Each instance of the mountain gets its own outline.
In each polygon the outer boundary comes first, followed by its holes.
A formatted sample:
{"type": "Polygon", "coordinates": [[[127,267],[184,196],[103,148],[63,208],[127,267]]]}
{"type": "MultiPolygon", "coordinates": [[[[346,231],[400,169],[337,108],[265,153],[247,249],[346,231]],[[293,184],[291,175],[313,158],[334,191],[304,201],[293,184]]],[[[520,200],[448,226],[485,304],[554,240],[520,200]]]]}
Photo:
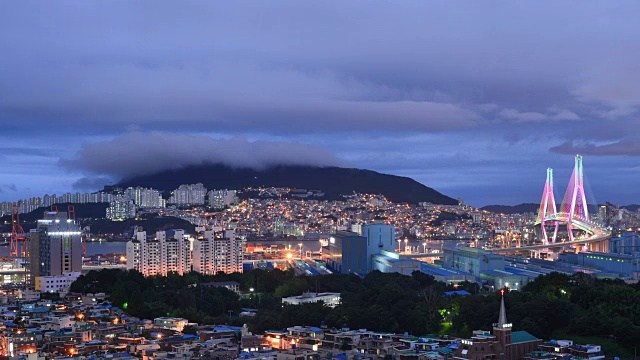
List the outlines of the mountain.
{"type": "MultiPolygon", "coordinates": [[[[75,210],[77,219],[101,218],[105,217],[106,209],[109,204],[105,203],[74,204],[69,203],[55,204],[60,212],[68,212],[68,205],[73,205],[75,210]]],[[[43,218],[44,212],[52,209],[48,207],[41,207],[28,213],[20,214],[20,221],[23,228],[27,232],[31,229],[36,227],[36,221],[43,218]]],[[[11,232],[11,215],[6,215],[1,217],[0,218],[0,232],[11,232]]]]}
{"type": "Polygon", "coordinates": [[[506,205],[490,205],[482,207],[481,209],[484,210],[495,213],[511,214],[522,213],[528,213],[526,212],[535,213],[539,210],[540,204],[530,203],[525,203],[517,205],[512,206],[506,205]]]}
{"type": "MultiPolygon", "coordinates": [[[[154,174],[135,177],[123,180],[114,186],[124,188],[131,186],[140,186],[156,188],[165,192],[172,191],[182,184],[201,183],[209,189],[239,189],[249,187],[285,187],[323,191],[327,198],[336,198],[342,194],[350,194],[354,192],[382,194],[392,201],[412,203],[425,202],[453,205],[457,204],[457,200],[444,195],[433,189],[419,183],[411,178],[379,173],[374,171],[350,168],[301,166],[276,166],[262,170],[258,170],[247,168],[233,168],[225,165],[213,164],[204,164],[159,172],[154,174]]],[[[108,186],[105,190],[112,188],[108,186]]]]}

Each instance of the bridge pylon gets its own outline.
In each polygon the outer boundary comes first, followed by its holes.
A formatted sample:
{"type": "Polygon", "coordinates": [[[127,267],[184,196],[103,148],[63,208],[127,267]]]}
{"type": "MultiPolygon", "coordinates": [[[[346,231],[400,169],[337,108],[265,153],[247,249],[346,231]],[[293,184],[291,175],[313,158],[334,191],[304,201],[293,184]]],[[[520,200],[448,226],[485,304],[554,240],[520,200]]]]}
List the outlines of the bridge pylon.
{"type": "Polygon", "coordinates": [[[539,210],[536,224],[541,224],[541,231],[543,235],[543,242],[548,245],[549,241],[546,229],[546,225],[549,224],[555,225],[553,234],[551,240],[552,244],[556,242],[558,232],[559,224],[553,186],[553,170],[550,168],[547,169],[547,175],[539,210]]]}
{"type": "Polygon", "coordinates": [[[566,214],[567,228],[569,237],[569,241],[573,241],[573,220],[585,221],[589,221],[589,214],[585,191],[584,187],[583,174],[582,156],[576,155],[575,160],[574,169],[561,206],[561,211],[566,214]]]}

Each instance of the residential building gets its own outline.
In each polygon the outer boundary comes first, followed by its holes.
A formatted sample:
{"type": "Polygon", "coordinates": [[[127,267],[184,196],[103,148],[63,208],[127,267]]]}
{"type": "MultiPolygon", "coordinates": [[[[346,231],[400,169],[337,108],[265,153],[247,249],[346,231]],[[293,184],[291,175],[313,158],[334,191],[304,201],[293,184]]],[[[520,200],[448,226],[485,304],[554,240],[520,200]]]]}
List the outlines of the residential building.
{"type": "Polygon", "coordinates": [[[206,230],[202,236],[194,241],[193,246],[193,270],[205,274],[215,274],[219,272],[231,273],[243,271],[243,250],[245,241],[243,237],[237,235],[234,229],[228,229],[224,230],[206,230]]]}
{"type": "Polygon", "coordinates": [[[160,328],[164,329],[175,330],[181,332],[188,323],[188,320],[183,318],[161,317],[155,318],[153,323],[155,328],[160,328]]]}
{"type": "Polygon", "coordinates": [[[134,201],[126,195],[116,195],[109,204],[109,206],[106,210],[106,218],[116,221],[117,220],[122,220],[136,217],[136,207],[134,201]]]}
{"type": "Polygon", "coordinates": [[[157,190],[149,188],[137,187],[130,187],[125,190],[125,195],[134,201],[135,205],[140,208],[165,208],[165,202],[160,192],[157,190]]]}
{"type": "Polygon", "coordinates": [[[53,276],[39,276],[35,278],[35,289],[41,292],[59,293],[60,292],[68,292],[69,288],[74,281],[81,275],[81,272],[75,272],[66,272],[61,275],[53,276]]]}
{"type": "Polygon", "coordinates": [[[205,199],[207,194],[207,190],[201,182],[196,184],[185,184],[181,185],[173,191],[171,196],[168,202],[180,206],[201,205],[205,205],[205,199]]]}
{"type": "Polygon", "coordinates": [[[208,199],[210,207],[216,209],[221,209],[233,204],[238,201],[237,192],[236,190],[229,190],[226,189],[222,190],[212,190],[208,192],[208,199]]]}
{"type": "Polygon", "coordinates": [[[145,276],[161,275],[166,276],[169,272],[174,272],[182,275],[187,272],[191,271],[191,260],[190,244],[184,235],[184,230],[178,229],[163,231],[156,232],[155,238],[148,238],[145,231],[140,231],[136,232],[136,238],[128,242],[126,246],[127,269],[133,269],[140,272],[145,276]]]}

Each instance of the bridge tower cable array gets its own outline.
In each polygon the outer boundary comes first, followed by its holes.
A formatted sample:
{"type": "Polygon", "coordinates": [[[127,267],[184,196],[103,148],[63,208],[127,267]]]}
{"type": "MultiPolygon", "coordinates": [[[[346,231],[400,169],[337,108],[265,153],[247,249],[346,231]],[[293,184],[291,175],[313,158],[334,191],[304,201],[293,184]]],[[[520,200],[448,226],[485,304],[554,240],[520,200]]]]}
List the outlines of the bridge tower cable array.
{"type": "Polygon", "coordinates": [[[547,170],[547,176],[544,188],[541,202],[536,223],[541,225],[541,230],[543,237],[544,244],[548,244],[549,240],[546,229],[546,225],[550,223],[554,226],[554,231],[551,240],[552,244],[556,242],[559,225],[559,220],[552,220],[558,218],[553,186],[553,170],[549,167],[547,170]]]}
{"type": "Polygon", "coordinates": [[[569,237],[569,241],[573,241],[574,220],[585,222],[589,222],[589,211],[585,193],[582,160],[582,156],[576,154],[573,172],[561,205],[561,212],[566,214],[567,228],[569,237]]]}

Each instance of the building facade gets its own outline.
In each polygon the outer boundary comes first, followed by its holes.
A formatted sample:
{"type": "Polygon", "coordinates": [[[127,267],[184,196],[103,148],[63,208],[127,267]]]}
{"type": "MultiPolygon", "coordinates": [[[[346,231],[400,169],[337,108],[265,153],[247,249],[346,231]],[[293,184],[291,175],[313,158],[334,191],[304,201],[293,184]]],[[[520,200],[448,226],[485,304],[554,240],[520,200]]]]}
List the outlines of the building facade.
{"type": "Polygon", "coordinates": [[[165,208],[165,202],[162,196],[158,190],[153,189],[149,188],[137,187],[130,187],[125,190],[125,195],[130,198],[134,202],[137,207],[142,208],[165,208]]]}
{"type": "Polygon", "coordinates": [[[174,204],[180,206],[203,205],[205,204],[205,199],[207,194],[207,190],[201,182],[196,184],[185,184],[181,185],[176,189],[172,193],[171,197],[169,199],[169,203],[174,204]]]}
{"type": "Polygon", "coordinates": [[[126,195],[116,195],[113,199],[109,204],[109,206],[106,210],[106,218],[113,220],[122,220],[136,217],[136,207],[134,201],[126,195]]]}
{"type": "Polygon", "coordinates": [[[126,246],[127,269],[140,271],[144,276],[152,276],[157,275],[166,276],[168,273],[173,272],[183,275],[191,270],[191,256],[189,240],[185,239],[184,230],[178,229],[173,230],[157,231],[155,238],[148,238],[145,231],[140,231],[136,232],[136,239],[129,241],[126,246]]]}
{"type": "Polygon", "coordinates": [[[193,246],[193,270],[203,274],[215,274],[219,272],[230,273],[243,271],[243,252],[245,241],[243,237],[237,235],[234,229],[229,229],[225,230],[206,230],[202,236],[194,241],[193,246]]]}
{"type": "Polygon", "coordinates": [[[82,237],[80,227],[75,220],[68,218],[67,212],[45,212],[43,219],[37,221],[37,228],[31,230],[29,246],[30,268],[32,283],[35,282],[35,278],[39,276],[59,276],[69,272],[80,272],[82,269],[82,258],[83,254],[82,237]]]}

